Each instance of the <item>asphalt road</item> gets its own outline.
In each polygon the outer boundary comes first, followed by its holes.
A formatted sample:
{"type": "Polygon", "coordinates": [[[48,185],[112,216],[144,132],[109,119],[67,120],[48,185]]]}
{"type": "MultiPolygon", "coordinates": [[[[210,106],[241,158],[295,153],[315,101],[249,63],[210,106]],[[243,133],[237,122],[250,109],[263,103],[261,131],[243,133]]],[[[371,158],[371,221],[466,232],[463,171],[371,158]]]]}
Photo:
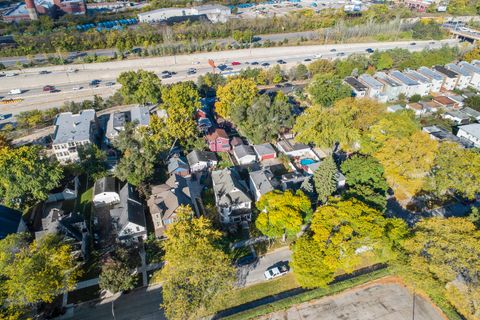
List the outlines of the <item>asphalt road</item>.
{"type": "Polygon", "coordinates": [[[114,319],[112,313],[112,301],[114,301],[114,308],[115,320],[166,320],[162,309],[159,308],[162,301],[161,286],[157,286],[152,288],[143,288],[135,290],[127,294],[124,294],[118,298],[107,299],[97,303],[85,303],[74,308],[73,313],[73,317],[63,317],[78,320],[99,320],[114,319]]]}
{"type": "Polygon", "coordinates": [[[416,42],[415,46],[408,42],[368,43],[265,48],[261,48],[225,51],[210,53],[139,59],[101,63],[25,69],[17,76],[0,78],[0,96],[20,98],[24,99],[22,102],[0,106],[0,114],[15,113],[36,109],[47,109],[60,106],[67,101],[80,101],[93,98],[94,94],[104,97],[110,96],[118,86],[106,87],[105,83],[116,79],[120,73],[125,71],[143,69],[155,72],[159,74],[165,70],[177,72],[172,78],[162,80],[162,82],[167,83],[189,80],[195,80],[199,75],[211,72],[212,68],[208,64],[208,59],[214,59],[217,66],[223,63],[238,71],[251,65],[252,62],[259,62],[254,67],[259,67],[263,63],[269,63],[272,67],[280,58],[286,62],[282,67],[287,68],[303,62],[308,63],[305,59],[314,59],[319,56],[331,59],[343,58],[354,53],[365,53],[367,48],[382,50],[397,48],[405,48],[415,52],[427,48],[440,48],[443,44],[456,45],[459,41],[452,39],[441,41],[428,41],[416,42]],[[52,93],[42,91],[44,85],[53,85],[60,91],[52,93]],[[102,80],[98,88],[92,88],[88,86],[89,82],[94,79],[102,80]],[[24,93],[16,95],[9,95],[9,91],[16,88],[24,90],[24,93]],[[197,73],[193,75],[187,75],[187,70],[192,67],[197,69],[197,73]],[[66,73],[67,68],[76,68],[80,71],[74,73],[66,73]],[[49,74],[39,75],[41,70],[48,70],[49,74]],[[233,61],[241,62],[238,66],[231,66],[233,61]],[[72,88],[82,86],[82,90],[74,90],[72,88]],[[339,56],[340,52],[345,55],[339,56]]]}

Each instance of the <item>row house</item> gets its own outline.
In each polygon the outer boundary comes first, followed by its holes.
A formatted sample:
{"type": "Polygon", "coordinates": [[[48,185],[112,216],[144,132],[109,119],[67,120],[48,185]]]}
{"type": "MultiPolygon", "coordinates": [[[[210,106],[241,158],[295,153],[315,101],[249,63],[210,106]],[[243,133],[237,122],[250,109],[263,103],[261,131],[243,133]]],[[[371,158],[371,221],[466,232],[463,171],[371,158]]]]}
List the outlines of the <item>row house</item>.
{"type": "Polygon", "coordinates": [[[358,77],[358,80],[368,88],[367,91],[367,95],[368,97],[378,99],[379,96],[381,96],[383,91],[384,85],[369,74],[363,74],[358,77]]]}
{"type": "Polygon", "coordinates": [[[390,77],[392,78],[402,85],[403,89],[403,93],[404,93],[406,97],[410,97],[414,95],[418,94],[422,96],[426,95],[429,93],[424,91],[424,86],[421,86],[418,82],[411,78],[410,78],[401,72],[397,70],[390,72],[390,77]]]}
{"type": "Polygon", "coordinates": [[[435,91],[433,90],[432,89],[433,85],[432,81],[428,78],[413,70],[407,70],[403,72],[405,75],[414,80],[419,84],[419,94],[422,96],[428,95],[429,93],[435,91]]]}
{"type": "Polygon", "coordinates": [[[432,92],[440,92],[442,88],[444,78],[442,75],[435,71],[429,68],[425,67],[421,67],[416,71],[419,73],[430,80],[432,84],[431,91],[432,92]]]}
{"type": "Polygon", "coordinates": [[[456,84],[456,88],[462,90],[467,88],[470,84],[472,79],[472,75],[468,72],[456,64],[451,63],[444,66],[449,70],[454,72],[458,75],[458,79],[456,84]]]}
{"type": "Polygon", "coordinates": [[[388,101],[390,101],[398,99],[399,95],[405,92],[402,84],[400,84],[383,72],[376,72],[375,77],[378,81],[382,83],[384,88],[383,93],[385,95],[386,95],[388,101]]]}
{"type": "Polygon", "coordinates": [[[465,61],[460,61],[462,62],[457,63],[461,70],[468,73],[471,77],[470,84],[473,87],[478,90],[480,90],[480,68],[477,67],[465,61]]]}
{"type": "Polygon", "coordinates": [[[368,88],[354,77],[348,77],[344,79],[344,83],[350,86],[355,97],[361,97],[359,98],[365,97],[367,96],[367,92],[368,88]]]}
{"type": "Polygon", "coordinates": [[[442,86],[444,90],[449,91],[454,90],[456,87],[458,80],[458,74],[448,69],[443,66],[434,66],[433,69],[443,76],[443,80],[444,78],[443,84],[442,86]]]}

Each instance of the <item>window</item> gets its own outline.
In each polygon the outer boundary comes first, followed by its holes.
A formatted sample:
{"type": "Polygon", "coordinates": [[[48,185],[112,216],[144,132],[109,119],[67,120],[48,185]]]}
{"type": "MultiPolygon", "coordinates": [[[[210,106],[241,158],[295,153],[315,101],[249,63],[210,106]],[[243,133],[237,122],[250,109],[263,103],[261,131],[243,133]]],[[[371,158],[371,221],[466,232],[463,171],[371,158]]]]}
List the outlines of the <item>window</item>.
{"type": "Polygon", "coordinates": [[[137,225],[136,227],[136,231],[139,232],[140,230],[140,229],[137,225]]]}

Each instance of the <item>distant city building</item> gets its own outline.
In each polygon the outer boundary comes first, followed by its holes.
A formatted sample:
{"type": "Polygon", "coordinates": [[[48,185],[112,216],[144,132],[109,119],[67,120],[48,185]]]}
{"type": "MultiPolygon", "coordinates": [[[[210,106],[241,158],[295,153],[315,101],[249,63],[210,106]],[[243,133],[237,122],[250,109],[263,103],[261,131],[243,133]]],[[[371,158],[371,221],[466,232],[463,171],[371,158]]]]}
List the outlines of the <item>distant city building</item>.
{"type": "Polygon", "coordinates": [[[79,114],[72,114],[71,112],[61,113],[58,115],[55,121],[55,128],[52,146],[54,153],[59,162],[63,163],[79,161],[78,152],[78,147],[87,145],[96,142],[96,138],[98,126],[95,111],[91,109],[81,111],[79,114]]]}
{"type": "Polygon", "coordinates": [[[56,17],[63,14],[86,14],[86,6],[84,0],[26,0],[25,3],[19,3],[11,10],[6,12],[3,17],[3,20],[7,22],[16,22],[30,20],[38,20],[39,15],[48,15],[52,17],[56,17]]]}
{"type": "Polygon", "coordinates": [[[203,16],[213,23],[222,22],[226,22],[231,14],[231,8],[224,6],[223,5],[211,5],[205,5],[186,8],[164,8],[137,14],[139,21],[145,23],[150,23],[168,21],[175,20],[180,21],[182,20],[198,18],[203,16]]]}

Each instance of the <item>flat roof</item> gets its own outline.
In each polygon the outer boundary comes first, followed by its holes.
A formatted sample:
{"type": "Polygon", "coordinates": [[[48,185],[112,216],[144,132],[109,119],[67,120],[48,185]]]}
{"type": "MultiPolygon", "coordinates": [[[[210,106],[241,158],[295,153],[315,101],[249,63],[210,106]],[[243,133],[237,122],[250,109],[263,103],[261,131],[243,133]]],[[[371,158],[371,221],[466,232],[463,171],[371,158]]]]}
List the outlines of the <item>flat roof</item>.
{"type": "Polygon", "coordinates": [[[455,64],[451,63],[449,64],[446,65],[446,66],[448,69],[453,71],[464,76],[470,76],[470,72],[469,72],[463,68],[460,67],[455,64]]]}
{"type": "Polygon", "coordinates": [[[367,89],[367,87],[356,79],[357,78],[352,77],[348,77],[343,80],[357,91],[366,91],[367,89]]]}
{"type": "Polygon", "coordinates": [[[423,75],[429,78],[436,80],[443,81],[443,80],[445,76],[429,68],[425,67],[420,67],[417,71],[423,75]]]}
{"type": "Polygon", "coordinates": [[[386,74],[387,73],[381,72],[377,72],[375,75],[378,80],[392,87],[398,87],[402,86],[401,84],[397,82],[386,74]]]}
{"type": "Polygon", "coordinates": [[[422,83],[431,83],[431,80],[418,72],[414,70],[409,70],[404,72],[406,75],[415,80],[422,83]]]}
{"type": "Polygon", "coordinates": [[[470,124],[457,127],[462,130],[475,137],[480,138],[480,124],[478,123],[474,123],[476,124],[470,124]]]}
{"type": "Polygon", "coordinates": [[[375,88],[379,89],[383,88],[383,84],[368,74],[361,74],[358,79],[364,83],[364,84],[373,88],[375,88]]]}
{"type": "Polygon", "coordinates": [[[390,72],[390,74],[391,76],[397,79],[405,84],[409,86],[415,86],[420,84],[416,81],[408,77],[401,72],[397,70],[390,72]]]}
{"type": "Polygon", "coordinates": [[[475,73],[480,74],[480,68],[479,68],[476,66],[465,61],[460,61],[462,62],[459,62],[460,67],[465,70],[469,72],[470,74],[475,73]]]}
{"type": "Polygon", "coordinates": [[[55,130],[54,135],[53,144],[60,144],[69,142],[84,141],[90,139],[90,130],[92,122],[95,120],[95,110],[91,109],[83,110],[78,114],[73,114],[70,112],[60,113],[57,117],[55,121],[55,130]]]}
{"type": "Polygon", "coordinates": [[[437,71],[445,75],[449,78],[455,78],[459,75],[457,73],[444,67],[445,66],[434,66],[433,68],[437,71]]]}

